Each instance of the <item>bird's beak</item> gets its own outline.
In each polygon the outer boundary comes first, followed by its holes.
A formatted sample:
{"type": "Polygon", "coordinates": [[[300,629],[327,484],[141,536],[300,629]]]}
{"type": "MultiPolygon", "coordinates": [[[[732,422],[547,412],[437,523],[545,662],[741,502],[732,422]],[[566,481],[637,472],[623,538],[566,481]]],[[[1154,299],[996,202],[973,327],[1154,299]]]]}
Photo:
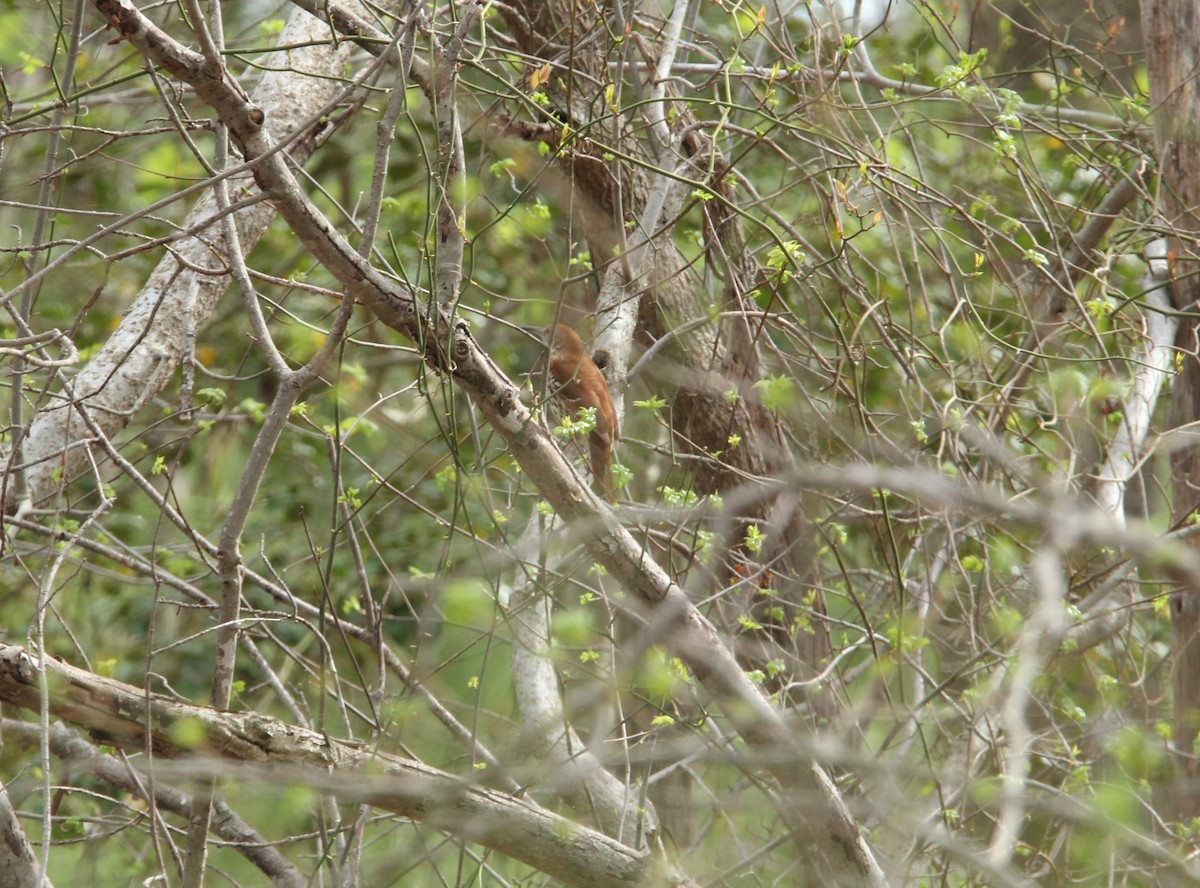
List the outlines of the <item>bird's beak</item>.
{"type": "Polygon", "coordinates": [[[518,328],[531,337],[537,340],[540,344],[545,345],[546,341],[546,330],[544,327],[530,326],[523,326],[518,328]]]}

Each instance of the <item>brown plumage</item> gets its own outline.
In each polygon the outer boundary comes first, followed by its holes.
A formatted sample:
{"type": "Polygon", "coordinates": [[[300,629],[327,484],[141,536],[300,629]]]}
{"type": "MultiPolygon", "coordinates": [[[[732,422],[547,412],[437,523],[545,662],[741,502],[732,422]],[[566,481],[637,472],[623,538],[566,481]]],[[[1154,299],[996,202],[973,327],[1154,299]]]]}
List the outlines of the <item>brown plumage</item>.
{"type": "Polygon", "coordinates": [[[588,435],[589,454],[594,483],[601,495],[611,502],[616,500],[610,472],[612,449],[618,438],[617,417],[605,378],[588,353],[580,337],[572,328],[564,324],[556,324],[553,329],[553,336],[550,343],[549,364],[550,374],[555,384],[555,395],[565,402],[573,419],[580,408],[596,408],[596,426],[588,435]]]}

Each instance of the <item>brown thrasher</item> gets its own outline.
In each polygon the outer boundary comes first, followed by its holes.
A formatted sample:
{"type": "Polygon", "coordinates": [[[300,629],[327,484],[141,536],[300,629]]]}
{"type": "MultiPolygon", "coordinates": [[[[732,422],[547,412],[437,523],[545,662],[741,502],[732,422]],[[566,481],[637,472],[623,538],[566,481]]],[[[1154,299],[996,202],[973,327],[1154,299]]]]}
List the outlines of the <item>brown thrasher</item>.
{"type": "Polygon", "coordinates": [[[548,363],[550,375],[554,385],[553,394],[562,402],[572,419],[580,408],[595,408],[595,427],[587,434],[593,482],[599,493],[610,502],[615,501],[615,491],[610,472],[612,449],[618,438],[617,418],[606,380],[588,353],[579,335],[568,325],[559,323],[553,326],[548,363]]]}

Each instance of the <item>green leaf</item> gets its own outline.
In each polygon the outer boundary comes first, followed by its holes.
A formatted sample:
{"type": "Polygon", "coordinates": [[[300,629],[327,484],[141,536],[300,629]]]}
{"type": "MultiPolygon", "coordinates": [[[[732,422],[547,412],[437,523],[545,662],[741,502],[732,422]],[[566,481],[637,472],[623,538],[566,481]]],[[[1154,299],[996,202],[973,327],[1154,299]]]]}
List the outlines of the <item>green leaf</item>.
{"type": "Polygon", "coordinates": [[[790,376],[776,375],[764,380],[760,380],[754,384],[754,389],[758,391],[760,399],[764,407],[773,412],[780,413],[791,410],[797,402],[797,390],[795,381],[790,376]]]}

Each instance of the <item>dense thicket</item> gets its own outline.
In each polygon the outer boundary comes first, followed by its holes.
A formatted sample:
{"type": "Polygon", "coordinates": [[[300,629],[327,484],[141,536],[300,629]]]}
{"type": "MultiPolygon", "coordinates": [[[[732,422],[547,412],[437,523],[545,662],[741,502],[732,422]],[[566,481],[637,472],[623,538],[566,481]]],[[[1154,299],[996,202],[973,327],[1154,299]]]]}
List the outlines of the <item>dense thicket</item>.
{"type": "Polygon", "coordinates": [[[1193,97],[1189,4],[993,5],[536,2],[449,4],[121,2],[0,5],[0,71],[0,351],[5,363],[0,584],[0,884],[106,884],[619,885],[1143,884],[1190,879],[1199,702],[1192,424],[1197,418],[1193,97]],[[586,440],[596,416],[564,409],[544,365],[545,326],[573,324],[608,379],[620,425],[613,507],[593,493],[586,440]]]}

